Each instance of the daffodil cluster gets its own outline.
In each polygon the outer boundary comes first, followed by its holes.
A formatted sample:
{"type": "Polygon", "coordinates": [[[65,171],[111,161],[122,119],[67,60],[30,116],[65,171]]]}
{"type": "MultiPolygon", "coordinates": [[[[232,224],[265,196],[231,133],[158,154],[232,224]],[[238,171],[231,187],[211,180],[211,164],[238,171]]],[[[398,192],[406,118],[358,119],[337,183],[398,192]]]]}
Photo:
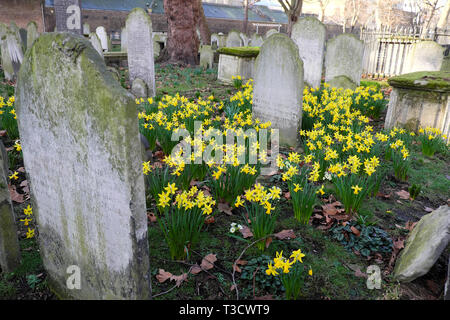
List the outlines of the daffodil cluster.
{"type": "Polygon", "coordinates": [[[17,121],[17,117],[14,104],[15,102],[15,97],[13,96],[9,97],[6,101],[4,97],[0,96],[0,118],[1,128],[5,129],[10,139],[15,140],[19,138],[19,135],[17,121]]]}

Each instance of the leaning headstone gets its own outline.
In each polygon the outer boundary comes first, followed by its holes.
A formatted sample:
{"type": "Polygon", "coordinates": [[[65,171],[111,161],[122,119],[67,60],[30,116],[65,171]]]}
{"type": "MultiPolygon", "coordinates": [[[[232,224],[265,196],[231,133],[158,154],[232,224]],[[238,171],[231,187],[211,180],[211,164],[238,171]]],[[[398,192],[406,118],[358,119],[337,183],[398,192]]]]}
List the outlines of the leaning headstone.
{"type": "Polygon", "coordinates": [[[103,50],[100,39],[99,38],[97,34],[98,33],[92,33],[90,34],[89,39],[91,43],[95,50],[99,53],[102,58],[103,56],[103,50]]]}
{"type": "Polygon", "coordinates": [[[323,64],[326,33],[326,26],[314,17],[306,17],[298,20],[293,26],[291,36],[292,40],[296,43],[299,49],[299,54],[304,64],[305,81],[308,86],[315,87],[320,87],[322,75],[323,64]]]}
{"type": "Polygon", "coordinates": [[[130,81],[132,82],[137,78],[142,79],[146,84],[148,88],[148,95],[151,97],[155,96],[156,92],[155,85],[155,74],[153,46],[152,25],[150,17],[147,12],[140,8],[135,8],[129,14],[126,21],[128,53],[128,64],[130,81]]]}
{"type": "Polygon", "coordinates": [[[84,23],[83,26],[83,35],[85,36],[89,36],[91,32],[90,31],[90,25],[88,23],[84,23]]]}
{"type": "Polygon", "coordinates": [[[345,89],[354,89],[359,86],[362,73],[362,63],[364,47],[363,42],[351,34],[341,34],[327,42],[327,46],[325,58],[325,82],[336,88],[341,87],[345,89]],[[342,81],[343,77],[347,77],[350,81],[346,87],[342,87],[342,83],[348,83],[342,81]]]}
{"type": "Polygon", "coordinates": [[[3,144],[0,140],[0,267],[4,273],[11,272],[20,265],[20,249],[17,236],[16,218],[13,209],[8,186],[7,178],[9,166],[8,165],[8,156],[3,144]]]}
{"type": "Polygon", "coordinates": [[[22,42],[19,35],[17,31],[11,30],[11,28],[7,28],[5,34],[2,38],[1,50],[2,54],[2,66],[7,80],[12,81],[16,78],[20,68],[23,58],[22,42]]]}
{"type": "Polygon", "coordinates": [[[28,23],[27,28],[27,49],[31,48],[34,42],[39,36],[38,28],[36,22],[32,21],[33,22],[28,23]]]}
{"type": "Polygon", "coordinates": [[[248,36],[243,33],[240,33],[240,37],[242,41],[243,45],[244,46],[248,46],[249,44],[249,40],[248,36]]]}
{"type": "Polygon", "coordinates": [[[121,33],[121,52],[127,52],[127,35],[126,28],[122,28],[121,33]]]}
{"type": "Polygon", "coordinates": [[[267,38],[274,34],[279,33],[278,31],[274,29],[271,29],[267,31],[264,37],[264,39],[269,39],[267,38]]]}
{"type": "Polygon", "coordinates": [[[405,246],[396,262],[394,273],[394,278],[402,282],[410,282],[421,276],[425,275],[431,268],[437,260],[450,241],[450,208],[447,204],[435,210],[431,213],[423,216],[411,232],[406,242],[405,246]]]}
{"type": "Polygon", "coordinates": [[[29,175],[39,232],[40,251],[52,290],[61,298],[88,299],[147,299],[151,293],[144,182],[141,165],[141,148],[139,140],[137,109],[132,95],[122,88],[107,69],[104,62],[86,39],[67,33],[46,33],[39,37],[26,56],[19,75],[16,94],[17,100],[17,115],[25,166],[29,175]]]}
{"type": "Polygon", "coordinates": [[[206,69],[209,69],[213,67],[214,56],[214,52],[211,47],[210,45],[202,45],[200,49],[200,66],[206,69]]]}
{"type": "Polygon", "coordinates": [[[138,78],[136,78],[132,83],[131,90],[132,94],[137,98],[144,98],[148,97],[148,90],[147,86],[143,80],[138,78]]]}
{"type": "Polygon", "coordinates": [[[402,71],[403,74],[421,71],[440,71],[443,61],[445,48],[441,46],[437,43],[433,41],[421,41],[411,45],[411,47],[405,60],[404,68],[402,71]]]}
{"type": "Polygon", "coordinates": [[[284,34],[274,34],[265,41],[256,60],[254,74],[253,113],[254,117],[259,119],[264,122],[271,121],[271,128],[279,130],[280,138],[280,144],[295,146],[297,145],[297,134],[302,116],[303,76],[303,63],[299,56],[298,49],[294,42],[284,34]]]}
{"type": "Polygon", "coordinates": [[[253,34],[250,41],[250,45],[256,47],[261,47],[264,41],[263,37],[262,36],[255,33],[256,34],[253,34]]]}
{"type": "Polygon", "coordinates": [[[82,35],[83,30],[82,30],[81,7],[81,0],[54,0],[54,6],[56,22],[56,31],[61,32],[69,32],[82,35]]]}
{"type": "Polygon", "coordinates": [[[100,26],[96,28],[96,33],[99,38],[102,48],[103,51],[106,52],[108,51],[109,44],[108,43],[108,36],[106,30],[103,26],[100,26]]]}
{"type": "Polygon", "coordinates": [[[226,39],[226,47],[240,47],[243,45],[242,40],[239,33],[236,31],[230,31],[226,39]]]}

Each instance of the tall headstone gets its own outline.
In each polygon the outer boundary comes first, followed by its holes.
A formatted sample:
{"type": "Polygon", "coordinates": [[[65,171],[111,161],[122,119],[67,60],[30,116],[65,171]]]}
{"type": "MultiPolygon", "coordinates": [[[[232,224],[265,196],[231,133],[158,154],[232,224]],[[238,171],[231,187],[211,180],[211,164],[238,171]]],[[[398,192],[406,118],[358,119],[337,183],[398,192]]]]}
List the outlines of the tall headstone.
{"type": "Polygon", "coordinates": [[[8,186],[7,178],[9,166],[7,153],[2,142],[0,140],[0,267],[4,273],[11,272],[20,265],[20,249],[17,236],[16,218],[13,209],[8,186]]]}
{"type": "Polygon", "coordinates": [[[88,299],[147,299],[150,294],[149,264],[146,209],[136,106],[132,95],[122,88],[107,69],[104,62],[86,39],[69,33],[46,33],[39,37],[25,59],[19,74],[16,93],[17,103],[16,109],[25,166],[29,175],[39,232],[40,251],[49,279],[49,284],[60,298],[88,299]]]}
{"type": "Polygon", "coordinates": [[[33,22],[28,23],[27,28],[27,49],[31,48],[34,42],[39,36],[38,28],[36,22],[32,21],[33,22]]]}
{"type": "Polygon", "coordinates": [[[444,54],[445,48],[433,41],[421,41],[411,45],[411,47],[405,60],[404,68],[402,72],[403,74],[422,71],[439,71],[443,63],[444,58],[444,54]]]}
{"type": "Polygon", "coordinates": [[[254,74],[253,113],[254,117],[259,119],[264,122],[271,121],[271,129],[278,129],[280,136],[280,144],[295,146],[297,145],[297,134],[301,123],[302,113],[303,79],[303,63],[299,56],[298,48],[292,40],[287,36],[283,34],[277,33],[268,38],[264,43],[256,60],[254,74]]]}
{"type": "Polygon", "coordinates": [[[83,34],[82,22],[81,9],[81,0],[54,0],[54,4],[56,23],[56,31],[61,32],[69,32],[77,34],[83,34]]]}
{"type": "Polygon", "coordinates": [[[255,33],[256,34],[253,34],[250,41],[250,45],[254,47],[261,47],[264,41],[263,37],[262,36],[255,33]]]}
{"type": "Polygon", "coordinates": [[[266,39],[272,35],[280,32],[278,32],[278,31],[274,29],[271,29],[267,31],[264,37],[264,39],[266,39]]]}
{"type": "Polygon", "coordinates": [[[103,26],[100,26],[96,28],[96,33],[100,40],[103,51],[106,52],[108,51],[109,44],[108,43],[108,36],[106,30],[103,26]]]}
{"type": "Polygon", "coordinates": [[[11,27],[6,29],[5,35],[2,38],[1,48],[2,56],[2,65],[5,75],[5,79],[12,81],[16,78],[20,68],[23,58],[23,51],[22,42],[18,31],[11,27]]]}
{"type": "Polygon", "coordinates": [[[147,12],[140,8],[135,8],[129,14],[126,21],[128,56],[128,64],[130,81],[132,82],[137,78],[142,79],[146,84],[148,88],[148,95],[151,97],[155,96],[156,92],[155,83],[155,74],[153,46],[152,25],[151,19],[147,12]]]}
{"type": "Polygon", "coordinates": [[[292,29],[291,38],[297,45],[299,49],[299,55],[303,62],[305,79],[306,84],[312,87],[320,87],[322,74],[324,55],[324,51],[326,35],[326,26],[314,17],[306,17],[298,20],[294,25],[292,29]]]}
{"type": "Polygon", "coordinates": [[[230,31],[226,39],[226,47],[241,47],[243,44],[242,40],[239,33],[236,31],[230,31]]]}
{"type": "Polygon", "coordinates": [[[121,52],[127,52],[127,35],[126,28],[122,28],[121,33],[121,52]]]}
{"type": "Polygon", "coordinates": [[[88,23],[84,23],[83,26],[83,35],[85,36],[89,36],[91,32],[90,31],[90,25],[88,23]]]}
{"type": "Polygon", "coordinates": [[[325,82],[330,84],[333,87],[354,89],[359,86],[362,73],[362,62],[364,50],[363,42],[351,34],[341,34],[327,42],[327,47],[325,57],[325,82]]]}
{"type": "Polygon", "coordinates": [[[219,40],[219,35],[215,33],[214,33],[212,34],[211,35],[211,48],[212,46],[213,50],[215,50],[219,48],[219,44],[220,38],[219,40]]]}
{"type": "Polygon", "coordinates": [[[161,47],[159,43],[159,41],[158,43],[154,37],[153,38],[153,47],[154,57],[156,60],[159,56],[161,51],[161,47]]]}
{"type": "Polygon", "coordinates": [[[211,47],[210,45],[202,45],[200,48],[200,66],[206,69],[214,67],[213,66],[214,56],[214,52],[211,47]]]}
{"type": "Polygon", "coordinates": [[[249,44],[249,39],[247,35],[243,33],[240,33],[240,37],[242,41],[243,46],[248,46],[249,44]]]}
{"type": "Polygon", "coordinates": [[[94,48],[100,55],[101,57],[105,56],[103,54],[103,50],[100,39],[99,38],[97,34],[97,33],[92,32],[89,36],[89,39],[91,43],[94,48]]]}

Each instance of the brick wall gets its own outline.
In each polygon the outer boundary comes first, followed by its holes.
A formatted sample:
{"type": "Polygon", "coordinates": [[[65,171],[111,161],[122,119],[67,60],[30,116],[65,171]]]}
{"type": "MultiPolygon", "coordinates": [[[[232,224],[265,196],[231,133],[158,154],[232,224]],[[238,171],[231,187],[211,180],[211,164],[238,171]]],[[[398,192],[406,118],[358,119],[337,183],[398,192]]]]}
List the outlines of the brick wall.
{"type": "Polygon", "coordinates": [[[0,22],[4,23],[8,25],[13,21],[17,24],[19,28],[26,28],[27,24],[31,21],[35,21],[37,23],[39,32],[43,32],[43,19],[42,6],[43,0],[0,0],[0,22]]]}

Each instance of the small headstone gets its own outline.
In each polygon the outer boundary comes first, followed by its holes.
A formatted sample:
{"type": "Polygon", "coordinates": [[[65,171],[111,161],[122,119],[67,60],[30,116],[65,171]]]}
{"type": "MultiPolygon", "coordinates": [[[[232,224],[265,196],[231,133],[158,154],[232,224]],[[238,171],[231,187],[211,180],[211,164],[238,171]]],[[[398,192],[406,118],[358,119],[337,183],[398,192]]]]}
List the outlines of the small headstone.
{"type": "Polygon", "coordinates": [[[100,39],[99,38],[97,34],[97,33],[94,33],[94,32],[89,35],[89,39],[91,43],[95,50],[99,53],[102,58],[103,56],[103,50],[100,39]]]}
{"type": "Polygon", "coordinates": [[[89,36],[91,32],[90,31],[90,25],[88,23],[84,23],[83,26],[83,35],[85,36],[89,36]]]}
{"type": "Polygon", "coordinates": [[[20,38],[18,30],[11,30],[11,28],[7,28],[5,34],[2,38],[1,48],[2,56],[2,66],[7,80],[12,81],[16,78],[20,68],[23,58],[22,42],[20,38]]]}
{"type": "Polygon", "coordinates": [[[54,0],[54,6],[56,22],[56,31],[61,32],[69,32],[79,34],[81,35],[83,31],[82,29],[81,6],[81,0],[54,0]]]}
{"type": "Polygon", "coordinates": [[[160,54],[161,48],[160,44],[154,39],[153,40],[153,46],[154,58],[156,59],[158,58],[160,54]]]}
{"type": "Polygon", "coordinates": [[[202,45],[200,49],[200,66],[206,69],[209,69],[213,67],[214,56],[214,52],[211,47],[210,45],[202,45]]]}
{"type": "Polygon", "coordinates": [[[39,36],[38,28],[36,22],[33,21],[33,22],[28,23],[27,28],[27,49],[31,48],[34,42],[39,36]]]}
{"type": "Polygon", "coordinates": [[[140,8],[135,8],[129,14],[126,21],[128,53],[128,58],[129,76],[131,83],[137,78],[142,79],[146,84],[148,88],[148,96],[153,97],[156,93],[155,82],[154,51],[152,31],[152,23],[150,17],[147,12],[140,8]]]}
{"type": "Polygon", "coordinates": [[[405,60],[404,68],[402,71],[403,74],[422,71],[439,71],[443,63],[444,55],[445,48],[441,46],[437,43],[433,41],[421,41],[411,45],[411,47],[405,60]]]}
{"type": "Polygon", "coordinates": [[[450,241],[450,206],[444,205],[433,211],[433,212],[422,217],[411,232],[406,242],[405,246],[396,262],[394,273],[394,278],[402,282],[410,282],[421,276],[425,275],[431,268],[440,256],[450,241]]]}
{"type": "MultiPolygon", "coordinates": [[[[360,85],[360,82],[362,74],[362,63],[364,48],[363,42],[351,34],[341,34],[327,42],[327,46],[325,58],[325,82],[330,84],[333,87],[337,87],[343,83],[336,78],[344,76],[351,80],[351,87],[353,88],[360,85]]],[[[345,89],[348,87],[342,87],[345,89]]]]}
{"type": "Polygon", "coordinates": [[[132,94],[137,98],[144,98],[148,97],[148,90],[147,86],[143,80],[138,78],[136,78],[132,83],[131,90],[132,94]]]}
{"type": "Polygon", "coordinates": [[[17,236],[16,218],[13,209],[8,186],[8,156],[3,144],[0,140],[0,267],[5,274],[14,270],[20,265],[20,249],[17,236]]]}
{"type": "Polygon", "coordinates": [[[127,35],[126,28],[122,28],[121,33],[121,52],[127,52],[127,35]]]}
{"type": "Polygon", "coordinates": [[[261,47],[264,41],[263,37],[262,36],[255,33],[256,34],[253,34],[250,41],[250,45],[254,47],[261,47]]]}
{"type": "Polygon", "coordinates": [[[213,50],[217,50],[219,47],[219,35],[215,33],[211,34],[211,46],[213,50]]]}
{"type": "Polygon", "coordinates": [[[248,46],[249,44],[249,40],[248,36],[243,33],[240,33],[240,37],[242,41],[243,45],[244,46],[248,46]]]}
{"type": "Polygon", "coordinates": [[[326,34],[326,26],[316,18],[310,17],[299,19],[293,26],[291,36],[292,40],[296,43],[299,49],[300,58],[301,58],[304,64],[305,80],[306,84],[312,87],[320,87],[321,82],[323,65],[326,34]]]}
{"type": "Polygon", "coordinates": [[[450,55],[449,55],[445,57],[444,58],[443,62],[442,64],[440,72],[441,71],[450,72],[450,55]]]}
{"type": "Polygon", "coordinates": [[[96,28],[96,33],[100,41],[102,48],[103,51],[106,52],[108,51],[109,44],[108,43],[108,36],[106,30],[103,26],[100,26],[96,28]]]}
{"type": "Polygon", "coordinates": [[[271,129],[279,129],[280,139],[280,144],[292,146],[297,146],[297,135],[302,116],[303,76],[303,63],[299,56],[298,48],[290,38],[283,34],[274,34],[265,41],[256,60],[254,74],[253,113],[254,117],[259,119],[264,122],[271,121],[271,129]]]}
{"type": "Polygon", "coordinates": [[[243,43],[239,33],[236,31],[230,31],[226,39],[226,47],[241,47],[243,43]]]}
{"type": "Polygon", "coordinates": [[[274,34],[279,33],[278,31],[274,29],[271,29],[267,31],[264,37],[264,39],[269,39],[267,38],[274,34]]]}
{"type": "Polygon", "coordinates": [[[138,127],[137,111],[134,99],[113,77],[108,71],[104,62],[86,39],[67,33],[47,33],[40,36],[25,59],[19,75],[16,92],[17,101],[16,109],[25,166],[29,175],[39,232],[40,252],[48,277],[50,287],[62,298],[85,299],[147,299],[151,293],[145,196],[138,127]],[[70,275],[76,274],[70,282],[70,275]]]}

